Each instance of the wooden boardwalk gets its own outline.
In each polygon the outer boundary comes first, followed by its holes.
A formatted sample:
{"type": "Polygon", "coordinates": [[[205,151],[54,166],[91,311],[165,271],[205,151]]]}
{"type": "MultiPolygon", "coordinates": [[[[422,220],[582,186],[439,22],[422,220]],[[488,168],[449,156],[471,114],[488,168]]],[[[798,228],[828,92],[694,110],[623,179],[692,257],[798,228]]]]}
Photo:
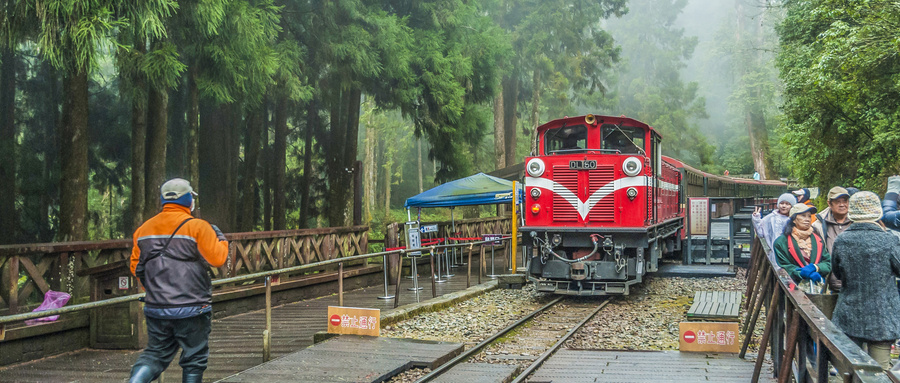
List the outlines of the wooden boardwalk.
{"type": "MultiPolygon", "coordinates": [[[[136,350],[99,350],[85,349],[73,352],[0,369],[0,382],[121,382],[127,379],[132,365],[141,352],[136,350]]],[[[206,382],[219,380],[262,363],[262,334],[265,327],[265,310],[258,310],[213,321],[210,343],[210,353],[209,367],[204,376],[206,382]]],[[[338,305],[338,296],[334,295],[273,307],[272,320],[273,331],[271,351],[273,359],[311,346],[314,333],[327,330],[327,307],[338,305]]],[[[344,306],[376,308],[386,311],[393,308],[393,300],[376,299],[385,293],[382,285],[344,292],[344,306]]],[[[456,275],[447,282],[436,285],[438,296],[466,289],[465,265],[452,270],[456,275]]],[[[423,301],[431,298],[430,281],[427,268],[420,265],[419,286],[424,287],[419,293],[419,300],[423,301]]],[[[417,302],[416,294],[406,289],[412,285],[412,279],[402,278],[400,306],[417,302]]],[[[177,355],[164,375],[167,382],[178,382],[182,379],[177,355]]],[[[500,256],[495,259],[497,271],[506,267],[506,259],[500,256]]],[[[473,272],[478,262],[473,258],[473,272]]],[[[474,275],[472,281],[473,287],[478,279],[474,275]]],[[[492,280],[483,276],[483,283],[492,280]]]]}
{"type": "Polygon", "coordinates": [[[687,313],[687,318],[691,320],[711,320],[738,321],[740,307],[742,294],[736,291],[696,291],[693,302],[687,313]]]}
{"type": "MultiPolygon", "coordinates": [[[[564,382],[568,383],[595,382],[638,383],[694,383],[698,382],[741,383],[749,381],[754,367],[754,358],[743,360],[732,354],[698,353],[684,353],[676,351],[591,351],[562,349],[549,359],[528,381],[534,383],[564,382]]],[[[765,366],[759,382],[774,382],[771,370],[765,366]]]]}

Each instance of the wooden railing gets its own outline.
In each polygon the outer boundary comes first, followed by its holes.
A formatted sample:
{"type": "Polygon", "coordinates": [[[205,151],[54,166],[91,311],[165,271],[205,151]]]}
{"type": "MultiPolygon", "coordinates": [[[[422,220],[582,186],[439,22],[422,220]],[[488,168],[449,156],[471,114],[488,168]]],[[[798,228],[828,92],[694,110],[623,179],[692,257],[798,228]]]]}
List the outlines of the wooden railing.
{"type": "MultiPolygon", "coordinates": [[[[511,217],[490,217],[486,218],[464,219],[455,221],[455,232],[453,222],[449,221],[427,222],[423,220],[422,225],[429,225],[438,224],[438,231],[434,237],[441,238],[473,238],[480,237],[485,234],[511,234],[511,217]]],[[[399,242],[394,238],[385,238],[386,246],[392,247],[405,243],[405,237],[402,231],[404,222],[390,223],[385,233],[394,233],[400,237],[399,242]]],[[[423,241],[427,240],[423,237],[423,241]]]]}
{"type": "MultiPolygon", "coordinates": [[[[87,277],[77,275],[81,270],[130,258],[132,240],[123,240],[12,245],[0,246],[0,315],[14,314],[39,304],[47,290],[63,291],[72,295],[75,302],[86,301],[89,294],[87,277]]],[[[229,255],[225,265],[213,270],[214,278],[224,278],[289,267],[368,253],[368,226],[347,227],[226,234],[229,244],[229,255]]]]}
{"type": "Polygon", "coordinates": [[[775,270],[766,254],[767,244],[757,238],[752,247],[751,267],[748,273],[747,299],[746,304],[747,314],[742,331],[744,338],[740,358],[744,357],[754,332],[761,309],[765,304],[766,320],[752,381],[757,383],[767,347],[770,353],[779,383],[792,381],[793,376],[800,382],[829,382],[829,366],[833,366],[838,372],[839,382],[870,382],[889,383],[895,374],[883,371],[881,366],[832,323],[817,305],[796,284],[783,269],[775,270]]]}

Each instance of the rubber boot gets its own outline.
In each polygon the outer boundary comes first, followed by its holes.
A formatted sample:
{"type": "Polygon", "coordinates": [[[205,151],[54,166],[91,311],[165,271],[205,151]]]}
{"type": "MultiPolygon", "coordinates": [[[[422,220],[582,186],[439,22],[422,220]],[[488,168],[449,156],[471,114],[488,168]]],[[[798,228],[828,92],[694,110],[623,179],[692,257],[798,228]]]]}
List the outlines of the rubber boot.
{"type": "Polygon", "coordinates": [[[156,377],[151,367],[147,365],[135,365],[132,370],[130,378],[129,383],[148,383],[155,379],[156,377]]]}
{"type": "Polygon", "coordinates": [[[195,373],[190,373],[186,371],[183,371],[183,375],[182,380],[183,383],[202,383],[203,379],[203,372],[195,373]]]}

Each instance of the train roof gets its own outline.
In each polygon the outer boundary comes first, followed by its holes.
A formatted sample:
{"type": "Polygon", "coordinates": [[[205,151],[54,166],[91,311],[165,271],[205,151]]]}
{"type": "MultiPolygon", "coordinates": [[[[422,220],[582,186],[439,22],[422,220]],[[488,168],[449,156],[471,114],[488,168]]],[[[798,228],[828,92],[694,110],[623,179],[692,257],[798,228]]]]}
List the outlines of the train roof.
{"type": "MultiPolygon", "coordinates": [[[[643,122],[623,116],[615,117],[616,116],[597,115],[593,115],[597,124],[610,123],[616,124],[625,123],[626,126],[633,126],[647,129],[652,132],[661,137],[662,136],[657,130],[643,122]]],[[[580,124],[586,123],[585,119],[588,115],[582,115],[580,116],[568,117],[552,120],[537,127],[536,129],[540,133],[548,129],[554,128],[561,125],[580,124]]]]}
{"type": "Polygon", "coordinates": [[[720,175],[715,175],[701,171],[679,160],[664,155],[662,156],[664,160],[676,166],[676,168],[683,168],[690,171],[704,176],[705,177],[725,181],[743,184],[764,185],[786,185],[785,183],[779,180],[758,180],[720,175]]]}

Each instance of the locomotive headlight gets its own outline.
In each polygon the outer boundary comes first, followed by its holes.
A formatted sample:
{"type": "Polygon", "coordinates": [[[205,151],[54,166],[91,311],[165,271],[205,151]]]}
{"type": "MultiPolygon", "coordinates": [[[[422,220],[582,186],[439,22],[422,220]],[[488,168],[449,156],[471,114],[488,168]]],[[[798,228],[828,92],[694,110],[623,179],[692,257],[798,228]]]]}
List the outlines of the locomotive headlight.
{"type": "Polygon", "coordinates": [[[540,212],[541,208],[542,207],[538,204],[534,204],[531,208],[531,210],[533,214],[537,214],[540,212]]]}
{"type": "Polygon", "coordinates": [[[534,159],[529,160],[526,167],[527,172],[530,176],[535,177],[540,177],[544,173],[545,169],[545,165],[542,160],[537,158],[532,158],[534,159]]]}
{"type": "Polygon", "coordinates": [[[631,176],[636,176],[641,172],[642,168],[642,162],[636,157],[628,157],[623,163],[623,170],[626,175],[631,176]]]}
{"type": "Polygon", "coordinates": [[[536,187],[535,187],[531,189],[530,193],[533,198],[533,199],[537,199],[540,197],[541,193],[540,189],[536,187]]]}
{"type": "Polygon", "coordinates": [[[638,193],[637,189],[633,187],[629,187],[626,192],[627,197],[632,201],[637,197],[638,193]]]}

